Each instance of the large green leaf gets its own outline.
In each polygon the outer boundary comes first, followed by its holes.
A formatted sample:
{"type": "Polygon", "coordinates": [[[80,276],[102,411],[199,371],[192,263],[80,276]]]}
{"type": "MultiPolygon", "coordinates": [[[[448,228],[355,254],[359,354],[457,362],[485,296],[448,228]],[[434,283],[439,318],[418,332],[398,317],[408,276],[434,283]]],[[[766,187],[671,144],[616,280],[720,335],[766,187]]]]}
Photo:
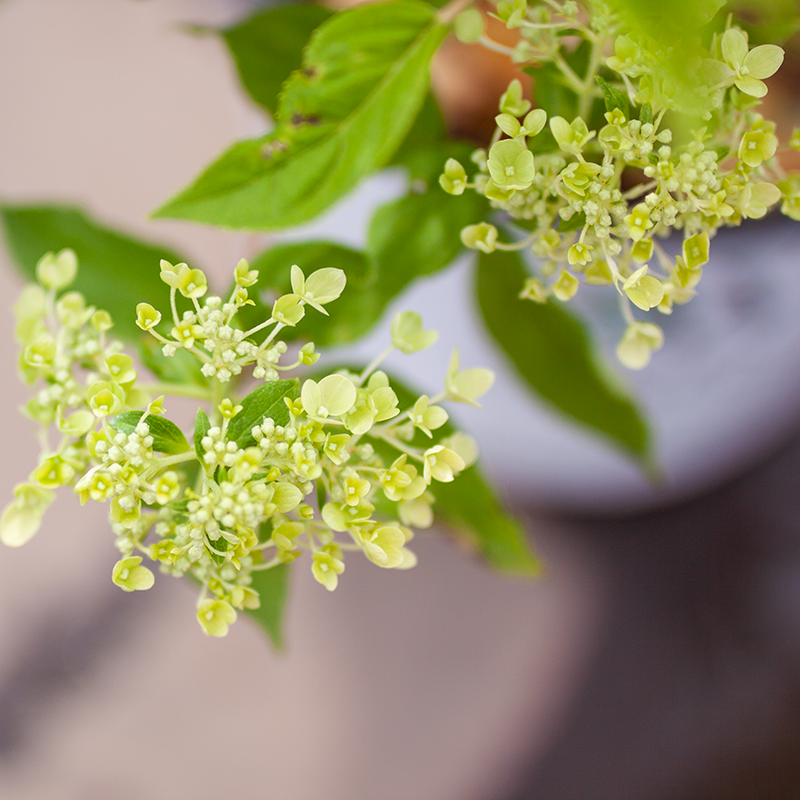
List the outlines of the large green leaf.
{"type": "Polygon", "coordinates": [[[278,127],[268,136],[235,144],[186,189],[156,212],[156,216],[181,218],[235,228],[264,230],[291,227],[312,219],[352,189],[365,176],[387,163],[407,134],[427,93],[430,60],[447,32],[431,6],[418,0],[389,0],[381,4],[361,6],[339,13],[317,28],[304,52],[303,67],[292,74],[282,90],[276,115],[278,127]]]}
{"type": "Polygon", "coordinates": [[[476,293],[483,319],[490,333],[534,393],[568,417],[603,435],[649,467],[650,435],[642,413],[628,396],[614,383],[596,358],[589,336],[579,321],[555,303],[538,304],[517,298],[527,274],[518,254],[511,252],[499,252],[490,256],[481,255],[477,272],[476,293]]]}
{"type": "MultiPolygon", "coordinates": [[[[153,439],[153,450],[168,454],[180,454],[188,451],[190,447],[181,429],[167,418],[161,416],[149,415],[146,420],[150,435],[153,439]]],[[[145,412],[141,410],[131,410],[112,417],[108,420],[108,424],[114,429],[128,435],[134,432],[137,425],[145,412]]]]}
{"type": "Polygon", "coordinates": [[[227,439],[236,442],[241,449],[255,445],[255,440],[252,435],[251,429],[269,417],[278,425],[286,425],[289,421],[289,412],[284,397],[294,401],[299,395],[299,385],[297,379],[271,381],[261,385],[242,400],[242,409],[230,422],[227,432],[227,439]]]}
{"type": "Polygon", "coordinates": [[[435,273],[450,264],[463,248],[460,236],[461,229],[482,219],[487,208],[485,199],[476,193],[470,193],[460,197],[454,197],[444,192],[437,183],[422,193],[411,192],[406,196],[380,207],[373,216],[368,230],[367,253],[375,266],[376,277],[375,290],[379,296],[380,310],[416,278],[435,273]]]}
{"type": "Polygon", "coordinates": [[[293,3],[260,11],[236,25],[220,31],[226,42],[235,61],[242,84],[253,100],[264,108],[273,116],[276,111],[280,87],[293,71],[300,68],[302,63],[302,51],[314,30],[331,16],[333,12],[315,3],[297,4],[293,3]]]}
{"type": "Polygon", "coordinates": [[[251,588],[259,593],[261,603],[258,609],[248,611],[247,614],[259,624],[269,636],[274,647],[278,650],[282,650],[284,646],[283,623],[289,584],[290,570],[290,564],[283,564],[266,570],[253,571],[251,588]]]}
{"type": "Polygon", "coordinates": [[[98,224],[77,208],[61,206],[16,206],[0,205],[0,215],[9,252],[18,268],[29,278],[35,278],[35,265],[45,252],[69,248],[74,250],[79,260],[79,271],[72,288],[83,293],[89,303],[109,311],[114,321],[114,335],[131,342],[139,342],[143,333],[136,326],[136,305],[140,302],[149,302],[157,308],[169,308],[169,289],[160,279],[159,261],[163,258],[175,263],[185,260],[166,247],[141,241],[98,224]]]}

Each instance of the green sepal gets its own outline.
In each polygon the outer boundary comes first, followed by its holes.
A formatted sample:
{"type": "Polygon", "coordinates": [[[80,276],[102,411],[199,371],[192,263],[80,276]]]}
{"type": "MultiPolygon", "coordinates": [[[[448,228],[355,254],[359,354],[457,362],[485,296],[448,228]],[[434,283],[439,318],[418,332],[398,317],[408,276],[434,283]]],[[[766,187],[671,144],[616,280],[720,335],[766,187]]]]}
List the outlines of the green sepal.
{"type": "Polygon", "coordinates": [[[609,112],[615,109],[620,109],[627,119],[630,117],[630,104],[629,99],[626,93],[608,83],[606,80],[599,75],[595,75],[595,80],[603,93],[606,109],[609,112]]]}

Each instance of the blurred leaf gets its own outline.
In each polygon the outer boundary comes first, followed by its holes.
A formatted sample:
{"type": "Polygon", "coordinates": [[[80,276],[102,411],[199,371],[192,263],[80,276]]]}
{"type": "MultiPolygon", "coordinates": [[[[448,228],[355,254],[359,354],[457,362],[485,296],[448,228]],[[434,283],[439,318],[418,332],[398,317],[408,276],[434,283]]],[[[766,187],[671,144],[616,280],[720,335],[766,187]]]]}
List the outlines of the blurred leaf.
{"type": "Polygon", "coordinates": [[[314,3],[292,4],[273,7],[258,12],[236,25],[220,31],[235,61],[241,82],[253,100],[274,116],[281,86],[293,71],[300,68],[302,63],[302,51],[314,30],[333,15],[332,11],[314,3]]]}
{"type": "Polygon", "coordinates": [[[626,118],[630,118],[630,103],[626,93],[608,83],[608,82],[598,74],[595,79],[603,94],[606,110],[609,112],[615,109],[620,109],[626,118]]]}
{"type": "MultiPolygon", "coordinates": [[[[150,429],[149,435],[153,437],[153,450],[172,455],[187,452],[190,447],[181,429],[174,423],[162,416],[148,415],[146,422],[150,429]]],[[[131,410],[110,418],[107,423],[114,429],[128,435],[134,432],[137,425],[145,412],[140,410],[131,410]]]]}
{"type": "Polygon", "coordinates": [[[209,387],[209,381],[200,370],[200,365],[196,357],[184,349],[178,349],[174,356],[167,357],[162,354],[162,343],[150,336],[142,336],[140,332],[139,354],[145,367],[149,370],[161,381],[166,383],[191,384],[205,388],[209,387]]]}
{"type": "Polygon", "coordinates": [[[202,408],[198,408],[196,416],[193,439],[195,451],[198,457],[202,462],[205,451],[202,445],[202,440],[206,435],[211,426],[210,421],[208,417],[202,408]]]}
{"type": "Polygon", "coordinates": [[[241,448],[246,448],[256,444],[251,432],[253,427],[262,423],[266,418],[270,418],[278,425],[287,425],[289,421],[289,413],[284,398],[295,399],[299,396],[299,384],[297,379],[272,381],[261,385],[242,400],[242,410],[230,421],[227,431],[227,439],[236,443],[241,448]]]}
{"type": "Polygon", "coordinates": [[[408,169],[411,180],[422,180],[428,182],[436,182],[443,168],[444,161],[449,157],[460,157],[450,152],[445,153],[446,149],[454,144],[446,135],[445,121],[434,96],[429,92],[426,96],[420,112],[410,130],[388,166],[402,165],[408,169]]]}
{"type": "Polygon", "coordinates": [[[596,358],[590,338],[582,325],[562,308],[552,303],[541,304],[520,300],[518,296],[527,275],[518,253],[501,251],[490,256],[481,255],[477,272],[476,294],[484,321],[490,333],[534,393],[571,419],[605,436],[642,463],[646,468],[650,467],[650,435],[641,411],[611,380],[596,358]]]}
{"type": "Polygon", "coordinates": [[[113,335],[129,342],[140,343],[143,333],[135,324],[137,303],[147,301],[157,308],[169,308],[169,289],[160,279],[159,263],[162,258],[176,264],[186,259],[164,246],[144,242],[98,224],[78,208],[62,206],[18,206],[2,205],[0,215],[9,252],[20,271],[30,279],[35,279],[35,265],[44,253],[69,248],[76,252],[79,262],[77,278],[70,288],[82,292],[88,303],[109,311],[114,322],[113,335]]]}
{"type": "Polygon", "coordinates": [[[201,174],[195,182],[156,212],[155,216],[181,218],[235,228],[265,230],[295,226],[312,219],[352,189],[364,177],[387,163],[403,141],[422,105],[428,88],[430,60],[447,32],[430,5],[414,0],[390,0],[379,4],[361,6],[338,13],[317,28],[304,52],[302,69],[294,71],[282,89],[276,114],[278,126],[269,136],[236,144],[201,174]]]}
{"type": "MultiPolygon", "coordinates": [[[[376,289],[380,297],[380,311],[416,278],[437,272],[450,264],[464,248],[459,234],[463,227],[479,222],[489,208],[484,198],[473,191],[456,197],[444,192],[437,183],[423,193],[418,194],[414,192],[378,208],[371,220],[367,238],[367,253],[374,263],[377,277],[376,289]]],[[[443,167],[444,162],[439,162],[439,172],[443,167]]]]}
{"type": "Polygon", "coordinates": [[[270,638],[276,650],[284,650],[284,641],[283,624],[289,585],[290,569],[290,564],[282,564],[266,570],[252,571],[252,582],[250,588],[258,592],[261,601],[260,608],[253,610],[248,610],[247,614],[263,628],[270,638]]]}

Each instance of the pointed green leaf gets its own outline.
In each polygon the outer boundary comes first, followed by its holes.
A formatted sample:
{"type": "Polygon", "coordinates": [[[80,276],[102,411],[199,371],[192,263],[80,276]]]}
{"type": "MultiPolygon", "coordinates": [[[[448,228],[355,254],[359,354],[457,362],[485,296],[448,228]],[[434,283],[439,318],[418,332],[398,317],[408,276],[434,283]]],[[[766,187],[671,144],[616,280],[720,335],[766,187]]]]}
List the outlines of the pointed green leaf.
{"type": "Polygon", "coordinates": [[[273,7],[256,13],[238,24],[220,31],[235,61],[241,82],[253,100],[274,116],[277,106],[280,87],[293,71],[300,68],[302,63],[302,51],[314,30],[331,16],[333,12],[315,3],[304,3],[273,7]]]}
{"type": "MultiPolygon", "coordinates": [[[[377,209],[369,225],[366,250],[376,268],[376,289],[381,298],[381,310],[416,278],[434,273],[449,265],[463,249],[460,235],[461,229],[482,219],[488,208],[484,198],[473,192],[456,197],[447,194],[435,182],[423,193],[412,192],[377,209]]],[[[440,162],[440,172],[444,162],[440,162]]]]}
{"type": "Polygon", "coordinates": [[[408,132],[424,100],[428,88],[430,60],[447,32],[431,6],[418,0],[388,0],[382,3],[357,7],[339,13],[317,28],[304,52],[303,67],[293,73],[283,87],[277,111],[278,127],[266,137],[239,143],[227,151],[190,186],[156,212],[156,216],[189,219],[233,228],[265,230],[294,226],[310,220],[356,186],[361,179],[388,162],[408,132]]]}
{"type": "Polygon", "coordinates": [[[608,83],[608,82],[598,74],[595,79],[603,94],[606,110],[610,112],[617,108],[621,110],[625,117],[629,119],[630,113],[630,104],[629,99],[626,93],[608,83]]]}
{"type": "Polygon", "coordinates": [[[518,254],[513,252],[501,252],[489,256],[481,255],[477,272],[476,292],[483,319],[490,333],[534,393],[566,416],[604,436],[648,467],[650,455],[650,435],[642,411],[611,379],[596,357],[588,334],[577,319],[553,303],[537,304],[517,298],[527,275],[518,254]]]}
{"type": "Polygon", "coordinates": [[[295,399],[299,398],[299,384],[297,379],[266,382],[241,400],[242,410],[230,422],[227,432],[227,439],[236,442],[242,449],[256,444],[251,432],[252,428],[264,421],[268,416],[278,425],[286,425],[289,421],[289,413],[284,398],[295,399]]]}
{"type": "Polygon", "coordinates": [[[0,216],[8,249],[16,265],[28,278],[35,279],[35,265],[44,253],[69,248],[76,252],[79,262],[78,276],[70,288],[82,292],[88,303],[109,311],[114,322],[113,335],[131,342],[140,342],[143,333],[135,324],[137,303],[146,301],[158,308],[169,308],[169,288],[159,279],[161,258],[177,264],[184,258],[163,246],[144,242],[113,230],[94,221],[78,208],[62,206],[0,206],[0,216]]]}
{"type": "Polygon", "coordinates": [[[198,408],[196,416],[193,440],[196,454],[202,462],[205,451],[201,443],[211,426],[210,421],[208,417],[202,408],[198,408]]]}
{"type": "Polygon", "coordinates": [[[247,611],[248,616],[255,620],[266,632],[276,650],[284,650],[284,636],[283,625],[289,585],[290,569],[290,564],[282,564],[266,570],[260,570],[252,572],[252,579],[251,588],[258,592],[260,599],[260,608],[247,611]]]}
{"type": "MultiPolygon", "coordinates": [[[[148,415],[146,422],[150,430],[150,434],[153,438],[153,449],[158,452],[173,455],[187,452],[190,447],[181,429],[174,423],[162,416],[148,415]]],[[[126,434],[132,434],[145,411],[133,410],[111,417],[108,421],[109,425],[116,430],[126,434]]]]}

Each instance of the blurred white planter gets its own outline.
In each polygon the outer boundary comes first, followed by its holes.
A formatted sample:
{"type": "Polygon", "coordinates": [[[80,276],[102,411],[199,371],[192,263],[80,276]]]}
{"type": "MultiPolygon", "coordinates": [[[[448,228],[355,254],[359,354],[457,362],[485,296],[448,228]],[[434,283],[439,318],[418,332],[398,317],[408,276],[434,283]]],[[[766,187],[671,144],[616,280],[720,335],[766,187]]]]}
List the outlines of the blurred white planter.
{"type": "MultiPolygon", "coordinates": [[[[652,488],[632,462],[590,432],[576,427],[534,399],[485,334],[471,295],[472,264],[468,255],[437,276],[416,282],[391,308],[417,310],[441,335],[436,347],[411,357],[393,355],[388,367],[432,393],[439,390],[453,346],[459,346],[463,365],[488,365],[497,371],[497,384],[485,399],[483,412],[458,407],[454,414],[480,442],[485,466],[505,493],[530,503],[586,511],[612,512],[650,507],[710,488],[769,450],[797,422],[800,373],[800,226],[781,218],[722,232],[713,243],[711,263],[705,268],[698,298],[669,317],[656,315],[666,331],[666,345],[644,372],[632,373],[617,365],[612,353],[623,328],[613,293],[602,287],[583,287],[575,306],[591,323],[611,361],[648,413],[653,427],[658,455],[669,479],[665,486],[652,488]]],[[[399,172],[376,176],[316,222],[281,238],[325,238],[360,247],[373,209],[403,192],[404,178],[399,172]]],[[[343,357],[367,359],[388,341],[389,313],[370,338],[342,352],[343,357]]]]}

